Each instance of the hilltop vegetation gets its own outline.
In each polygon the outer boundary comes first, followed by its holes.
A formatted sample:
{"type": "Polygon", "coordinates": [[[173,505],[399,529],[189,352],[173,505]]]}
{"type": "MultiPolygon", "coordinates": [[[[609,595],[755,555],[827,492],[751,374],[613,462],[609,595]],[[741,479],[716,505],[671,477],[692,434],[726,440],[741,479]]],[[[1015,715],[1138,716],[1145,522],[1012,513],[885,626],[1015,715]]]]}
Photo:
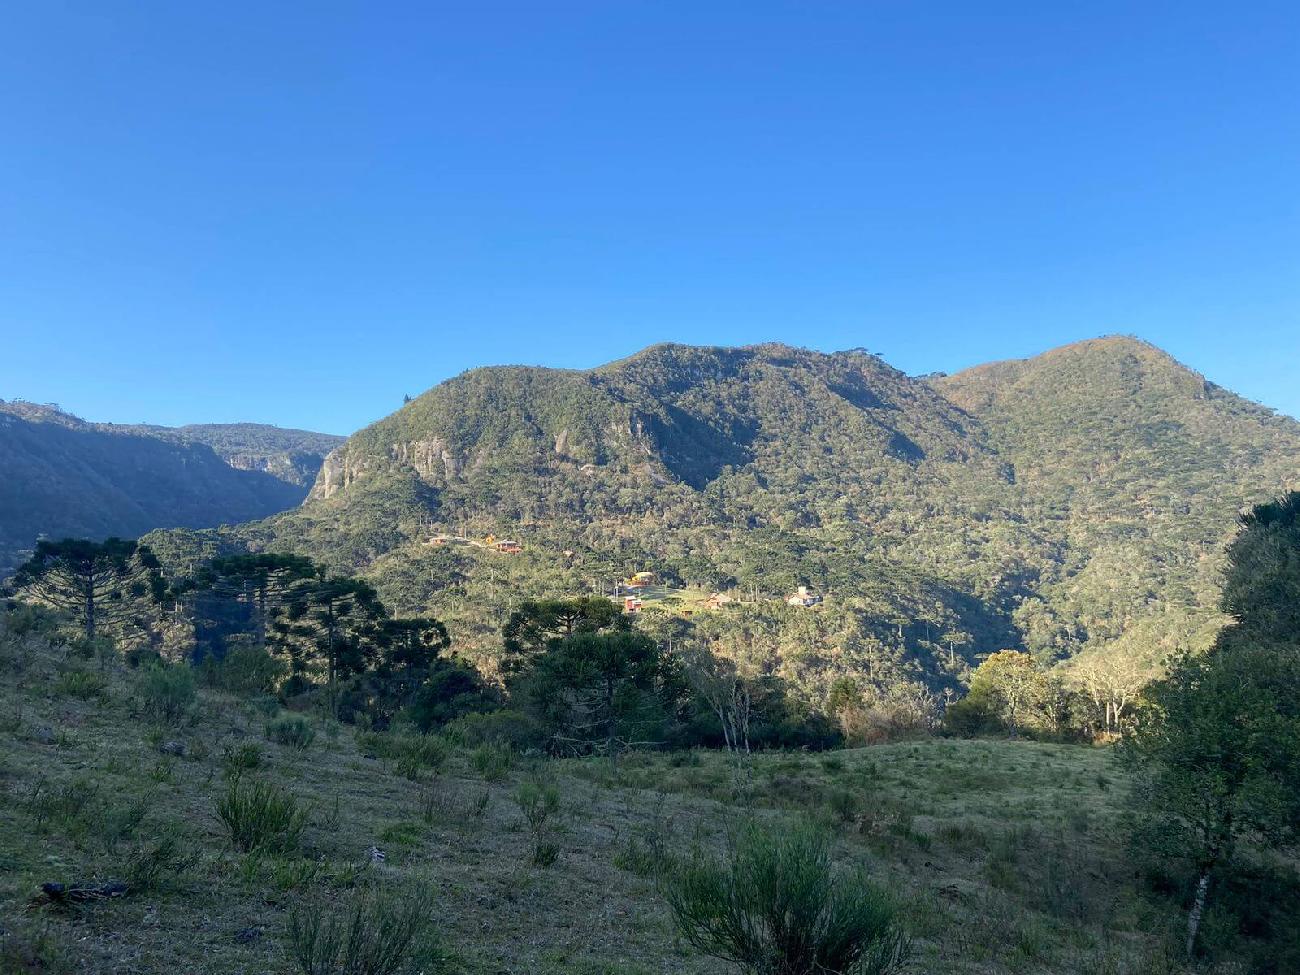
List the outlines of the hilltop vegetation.
{"type": "Polygon", "coordinates": [[[310,554],[339,572],[363,574],[397,612],[443,618],[462,652],[490,672],[495,665],[497,623],[524,598],[606,592],[633,571],[651,569],[670,585],[729,592],[738,599],[728,609],[689,617],[648,607],[643,625],[664,638],[707,643],[782,674],[820,704],[840,677],[852,677],[871,695],[955,692],[980,657],[1003,648],[1024,648],[1045,664],[1066,660],[1105,670],[1118,659],[1141,659],[1149,672],[1177,646],[1207,647],[1223,620],[1216,606],[1223,547],[1237,512],[1286,488],[1300,476],[1300,425],[1216,388],[1149,345],[1116,337],[1079,344],[1032,359],[921,382],[858,350],[830,355],[772,345],[730,350],[662,345],[588,372],[515,367],[475,370],[436,387],[354,437],[329,457],[303,508],[223,533],[150,539],[162,558],[183,564],[201,550],[269,549],[310,554]],[[513,557],[471,547],[422,544],[438,532],[519,539],[525,550],[513,557]],[[827,597],[812,611],[779,602],[799,584],[827,597]]]}
{"type": "Polygon", "coordinates": [[[0,576],[7,575],[41,536],[102,538],[110,535],[135,536],[160,527],[201,528],[256,519],[298,505],[325,454],[340,438],[252,425],[224,425],[172,428],[89,423],[50,406],[0,400],[0,576]]]}

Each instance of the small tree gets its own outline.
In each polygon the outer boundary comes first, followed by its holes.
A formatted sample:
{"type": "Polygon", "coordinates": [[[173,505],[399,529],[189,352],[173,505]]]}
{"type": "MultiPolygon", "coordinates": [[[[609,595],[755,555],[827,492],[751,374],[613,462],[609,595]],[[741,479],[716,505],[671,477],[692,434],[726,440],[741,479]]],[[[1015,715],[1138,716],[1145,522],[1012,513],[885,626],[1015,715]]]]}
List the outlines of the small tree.
{"type": "Polygon", "coordinates": [[[776,831],[750,826],[739,833],[723,861],[695,855],[666,871],[660,884],[680,934],[702,953],[739,965],[749,975],[819,975],[832,972],[850,975],[878,975],[894,970],[906,955],[906,942],[890,900],[861,874],[836,872],[831,861],[829,843],[825,835],[804,826],[776,831]]]}
{"type": "Polygon", "coordinates": [[[682,655],[685,676],[691,687],[717,718],[721,728],[725,747],[729,753],[747,755],[751,752],[750,733],[751,721],[754,715],[755,691],[752,681],[741,674],[735,662],[710,652],[705,646],[690,650],[682,655]]]}
{"type": "Polygon", "coordinates": [[[560,798],[558,789],[551,781],[535,776],[521,783],[515,794],[515,800],[521,811],[532,835],[531,862],[537,866],[550,866],[558,858],[559,848],[550,837],[550,823],[560,810],[560,798]]]}
{"type": "Polygon", "coordinates": [[[82,539],[67,539],[57,542],[40,541],[32,557],[18,569],[12,584],[29,598],[71,614],[79,623],[87,640],[92,640],[103,630],[142,619],[142,608],[149,601],[158,602],[165,589],[158,562],[149,548],[132,540],[110,538],[101,543],[82,539]]]}
{"type": "Polygon", "coordinates": [[[1199,925],[1215,873],[1244,836],[1260,846],[1293,847],[1300,838],[1300,681],[1300,656],[1264,648],[1240,648],[1180,659],[1166,679],[1149,686],[1134,728],[1124,745],[1127,757],[1138,767],[1146,788],[1140,793],[1147,813],[1192,861],[1196,877],[1185,937],[1188,956],[1194,953],[1199,925]]]}
{"type": "Polygon", "coordinates": [[[649,744],[649,740],[633,742],[629,733],[652,734],[661,729],[669,711],[677,705],[684,689],[673,661],[647,636],[629,632],[580,633],[568,639],[554,641],[548,650],[539,656],[525,683],[525,693],[534,711],[552,728],[557,743],[572,750],[599,750],[616,760],[618,752],[632,743],[649,744]]]}
{"type": "Polygon", "coordinates": [[[1049,679],[1040,671],[1030,655],[1019,651],[1003,650],[988,656],[973,672],[968,695],[948,708],[946,723],[954,730],[966,732],[983,730],[989,724],[1000,725],[1014,737],[1024,728],[1052,724],[1056,690],[1049,679]]]}

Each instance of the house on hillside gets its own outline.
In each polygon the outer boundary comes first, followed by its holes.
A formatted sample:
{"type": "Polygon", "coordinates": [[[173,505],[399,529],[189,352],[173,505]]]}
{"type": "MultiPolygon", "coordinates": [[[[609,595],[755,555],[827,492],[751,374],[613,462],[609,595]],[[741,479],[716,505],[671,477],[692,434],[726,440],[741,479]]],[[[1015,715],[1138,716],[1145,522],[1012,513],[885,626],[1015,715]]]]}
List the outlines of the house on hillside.
{"type": "Polygon", "coordinates": [[[819,604],[822,600],[821,596],[811,592],[806,586],[799,586],[796,592],[788,597],[786,601],[788,605],[802,607],[810,607],[819,604]]]}
{"type": "Polygon", "coordinates": [[[643,603],[640,597],[634,596],[628,596],[624,598],[624,609],[626,613],[633,614],[638,613],[642,610],[643,603]]]}
{"type": "Polygon", "coordinates": [[[718,593],[714,592],[706,601],[706,606],[710,609],[717,609],[725,605],[733,604],[735,601],[734,597],[723,593],[718,593]]]}
{"type": "Polygon", "coordinates": [[[636,572],[628,581],[627,584],[629,588],[640,588],[655,585],[657,581],[657,577],[654,572],[646,571],[636,572]]]}
{"type": "Polygon", "coordinates": [[[511,539],[502,539],[494,542],[493,547],[499,552],[514,554],[523,551],[520,543],[511,539]]]}

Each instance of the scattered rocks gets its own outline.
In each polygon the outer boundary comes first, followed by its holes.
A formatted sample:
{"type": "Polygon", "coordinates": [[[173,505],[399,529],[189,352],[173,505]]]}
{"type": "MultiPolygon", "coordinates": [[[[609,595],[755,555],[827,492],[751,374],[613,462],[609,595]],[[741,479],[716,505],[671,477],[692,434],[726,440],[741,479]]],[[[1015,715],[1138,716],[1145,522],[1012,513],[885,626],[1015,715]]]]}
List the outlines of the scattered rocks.
{"type": "Polygon", "coordinates": [[[159,746],[159,751],[164,754],[179,757],[183,757],[186,752],[186,747],[184,742],[179,740],[168,740],[162,742],[159,746]]]}
{"type": "Polygon", "coordinates": [[[49,726],[41,726],[34,730],[32,736],[35,741],[42,744],[54,744],[56,737],[54,732],[49,726]]]}

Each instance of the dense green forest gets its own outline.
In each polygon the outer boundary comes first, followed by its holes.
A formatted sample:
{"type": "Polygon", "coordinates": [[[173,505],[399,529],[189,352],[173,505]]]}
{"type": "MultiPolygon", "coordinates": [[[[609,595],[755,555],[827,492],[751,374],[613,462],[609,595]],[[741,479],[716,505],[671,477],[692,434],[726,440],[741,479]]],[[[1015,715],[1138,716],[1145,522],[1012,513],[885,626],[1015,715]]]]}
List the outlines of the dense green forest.
{"type": "Polygon", "coordinates": [[[774,345],[735,349],[656,346],[619,362],[585,372],[520,367],[477,369],[440,385],[353,437],[328,457],[305,505],[262,522],[209,533],[167,533],[148,539],[164,562],[182,567],[203,551],[269,550],[309,554],[339,573],[363,575],[397,612],[445,619],[461,652],[490,674],[496,665],[498,622],[527,598],[605,593],[632,572],[651,569],[677,594],[722,592],[735,597],[726,607],[686,616],[672,598],[647,605],[639,625],[666,639],[706,644],[788,679],[812,700],[824,702],[839,679],[853,678],[869,698],[957,693],[981,658],[1002,649],[1020,649],[1067,672],[1112,673],[1138,660],[1148,678],[1175,647],[1207,647],[1224,620],[1217,607],[1223,547],[1237,513],[1300,479],[1300,424],[1221,390],[1149,345],[1123,337],[1083,342],[1028,360],[981,367],[950,377],[910,378],[863,350],[826,354],[774,345]],[[475,545],[426,545],[438,534],[517,539],[523,551],[508,555],[475,545]],[[784,598],[802,584],[825,599],[811,610],[787,606],[784,598]]]}

